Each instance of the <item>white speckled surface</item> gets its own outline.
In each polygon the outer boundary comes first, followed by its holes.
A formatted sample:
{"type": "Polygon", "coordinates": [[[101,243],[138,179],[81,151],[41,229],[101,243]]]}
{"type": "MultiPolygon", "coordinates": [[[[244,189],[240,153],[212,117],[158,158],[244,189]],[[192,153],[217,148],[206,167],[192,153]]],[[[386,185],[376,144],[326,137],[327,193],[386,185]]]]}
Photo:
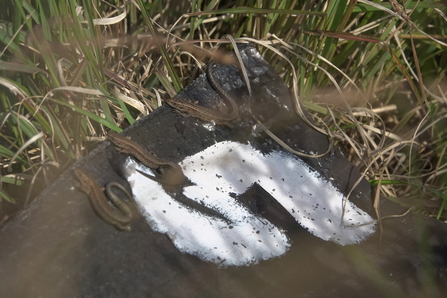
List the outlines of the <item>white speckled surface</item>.
{"type": "Polygon", "coordinates": [[[149,174],[153,172],[129,158],[126,165],[128,180],[131,185],[135,199],[152,229],[158,232],[167,234],[179,250],[196,256],[203,260],[217,263],[224,267],[233,265],[242,266],[285,254],[290,245],[286,234],[264,218],[253,214],[245,207],[238,203],[237,196],[230,196],[230,192],[237,195],[243,193],[256,182],[276,199],[296,220],[312,234],[324,240],[330,240],[342,245],[359,243],[375,232],[375,227],[370,216],[350,202],[328,181],[312,170],[302,161],[287,153],[281,152],[274,152],[264,155],[249,145],[226,141],[209,147],[205,150],[184,159],[181,165],[185,174],[193,184],[184,188],[183,194],[190,199],[199,202],[223,215],[230,222],[201,213],[176,201],[156,182],[135,171],[135,167],[149,174]]]}

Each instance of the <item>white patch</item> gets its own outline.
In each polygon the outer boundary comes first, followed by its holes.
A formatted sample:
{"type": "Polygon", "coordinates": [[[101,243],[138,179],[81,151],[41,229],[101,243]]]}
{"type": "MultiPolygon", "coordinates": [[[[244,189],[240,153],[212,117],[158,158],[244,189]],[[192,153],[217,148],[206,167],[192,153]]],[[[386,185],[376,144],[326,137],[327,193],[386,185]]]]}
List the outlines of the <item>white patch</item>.
{"type": "Polygon", "coordinates": [[[135,198],[152,229],[167,234],[179,250],[196,256],[203,260],[218,263],[224,267],[231,265],[246,265],[284,254],[290,245],[285,233],[264,218],[253,214],[237,201],[237,195],[242,194],[256,182],[270,194],[304,227],[314,235],[324,240],[330,240],[342,245],[359,243],[375,231],[372,218],[345,198],[334,186],[303,162],[290,154],[276,151],[266,155],[248,145],[226,141],[215,144],[192,156],[185,158],[181,165],[185,175],[194,184],[184,188],[183,193],[186,197],[220,213],[227,221],[201,213],[178,202],[165,192],[160,184],[135,171],[135,167],[153,176],[152,171],[129,158],[126,165],[128,178],[135,198]]]}
{"type": "Polygon", "coordinates": [[[214,120],[213,119],[210,123],[206,123],[202,124],[202,128],[203,127],[209,131],[211,131],[209,132],[215,131],[215,127],[216,127],[214,120]]]}
{"type": "MultiPolygon", "coordinates": [[[[202,201],[206,207],[215,209],[225,216],[230,222],[209,216],[189,208],[175,200],[163,190],[160,184],[135,171],[127,178],[131,185],[135,200],[139,205],[143,215],[153,230],[162,233],[166,233],[180,251],[194,255],[205,261],[210,261],[218,264],[222,267],[233,265],[241,266],[282,255],[286,252],[289,246],[285,233],[263,218],[255,216],[244,207],[238,204],[237,200],[216,190],[209,192],[198,186],[189,187],[185,188],[185,195],[196,201],[202,201]]],[[[129,158],[126,167],[134,167],[149,174],[151,170],[142,166],[129,158]]]]}

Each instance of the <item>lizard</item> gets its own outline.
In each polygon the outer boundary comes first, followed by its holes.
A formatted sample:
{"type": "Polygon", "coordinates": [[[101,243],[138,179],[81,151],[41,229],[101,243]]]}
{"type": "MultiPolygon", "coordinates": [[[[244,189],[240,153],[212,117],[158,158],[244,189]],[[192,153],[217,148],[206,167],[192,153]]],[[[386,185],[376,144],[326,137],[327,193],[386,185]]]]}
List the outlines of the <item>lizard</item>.
{"type": "Polygon", "coordinates": [[[232,110],[228,113],[224,114],[214,110],[210,108],[204,107],[190,101],[182,99],[170,99],[166,101],[170,106],[174,108],[177,112],[183,116],[192,116],[197,118],[205,122],[209,122],[214,121],[218,125],[222,124],[231,127],[231,122],[239,117],[239,109],[236,103],[232,97],[218,84],[211,69],[215,67],[216,63],[211,63],[207,68],[206,73],[208,80],[210,84],[213,88],[229,105],[232,110]]]}
{"type": "Polygon", "coordinates": [[[139,144],[131,140],[124,136],[111,131],[107,135],[109,140],[115,147],[118,151],[125,154],[129,154],[133,156],[145,165],[150,168],[155,169],[159,176],[159,182],[163,184],[172,185],[179,185],[183,183],[186,179],[182,170],[180,166],[175,163],[158,157],[152,154],[139,144]]]}
{"type": "Polygon", "coordinates": [[[111,202],[118,208],[119,212],[112,206],[108,202],[108,200],[104,193],[104,189],[99,185],[97,181],[90,176],[85,170],[78,168],[74,169],[74,171],[79,183],[77,186],[79,188],[89,196],[91,204],[94,210],[99,216],[102,219],[106,222],[116,227],[117,229],[125,231],[131,231],[130,225],[129,225],[133,217],[129,206],[121,199],[113,193],[112,187],[118,188],[125,193],[128,198],[131,199],[131,195],[127,191],[122,185],[116,182],[111,182],[106,185],[106,192],[111,202]]]}

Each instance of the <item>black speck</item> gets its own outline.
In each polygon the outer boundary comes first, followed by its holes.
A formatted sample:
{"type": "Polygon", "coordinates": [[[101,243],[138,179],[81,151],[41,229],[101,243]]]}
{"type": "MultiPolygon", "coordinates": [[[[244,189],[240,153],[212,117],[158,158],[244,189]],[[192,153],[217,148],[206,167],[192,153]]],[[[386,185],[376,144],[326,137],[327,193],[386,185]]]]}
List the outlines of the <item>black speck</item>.
{"type": "Polygon", "coordinates": [[[163,213],[166,213],[166,210],[163,210],[163,213]]]}
{"type": "Polygon", "coordinates": [[[220,179],[221,177],[222,179],[222,175],[220,175],[216,174],[216,177],[220,179]]]}

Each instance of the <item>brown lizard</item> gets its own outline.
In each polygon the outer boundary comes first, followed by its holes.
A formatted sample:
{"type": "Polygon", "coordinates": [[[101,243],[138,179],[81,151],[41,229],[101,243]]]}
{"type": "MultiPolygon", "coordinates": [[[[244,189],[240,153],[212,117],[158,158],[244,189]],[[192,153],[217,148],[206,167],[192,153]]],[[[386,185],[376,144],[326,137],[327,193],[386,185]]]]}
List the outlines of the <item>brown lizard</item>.
{"type": "Polygon", "coordinates": [[[77,186],[79,188],[89,196],[91,204],[94,210],[99,216],[102,219],[106,222],[114,226],[119,230],[130,231],[131,229],[129,225],[133,218],[132,213],[128,205],[112,192],[112,187],[116,187],[123,191],[131,200],[131,196],[123,186],[115,182],[107,183],[106,190],[111,201],[119,210],[119,212],[112,206],[108,202],[108,200],[103,191],[103,188],[84,170],[77,168],[74,172],[79,182],[77,186]]]}
{"type": "Polygon", "coordinates": [[[148,167],[156,170],[159,175],[159,182],[163,184],[174,185],[179,185],[183,183],[186,179],[183,172],[181,168],[178,164],[163,159],[156,156],[152,154],[140,145],[124,136],[113,132],[108,132],[108,138],[113,144],[118,151],[125,154],[129,154],[133,156],[141,162],[148,167]]]}
{"type": "Polygon", "coordinates": [[[231,122],[239,117],[239,109],[235,101],[231,97],[217,82],[213,74],[212,69],[216,65],[213,63],[208,66],[206,73],[210,84],[221,97],[230,105],[231,111],[225,114],[214,110],[210,108],[204,107],[187,100],[181,99],[170,99],[166,101],[169,105],[176,109],[178,113],[186,117],[191,116],[195,117],[205,122],[209,122],[214,121],[218,125],[222,124],[231,127],[231,122]]]}

